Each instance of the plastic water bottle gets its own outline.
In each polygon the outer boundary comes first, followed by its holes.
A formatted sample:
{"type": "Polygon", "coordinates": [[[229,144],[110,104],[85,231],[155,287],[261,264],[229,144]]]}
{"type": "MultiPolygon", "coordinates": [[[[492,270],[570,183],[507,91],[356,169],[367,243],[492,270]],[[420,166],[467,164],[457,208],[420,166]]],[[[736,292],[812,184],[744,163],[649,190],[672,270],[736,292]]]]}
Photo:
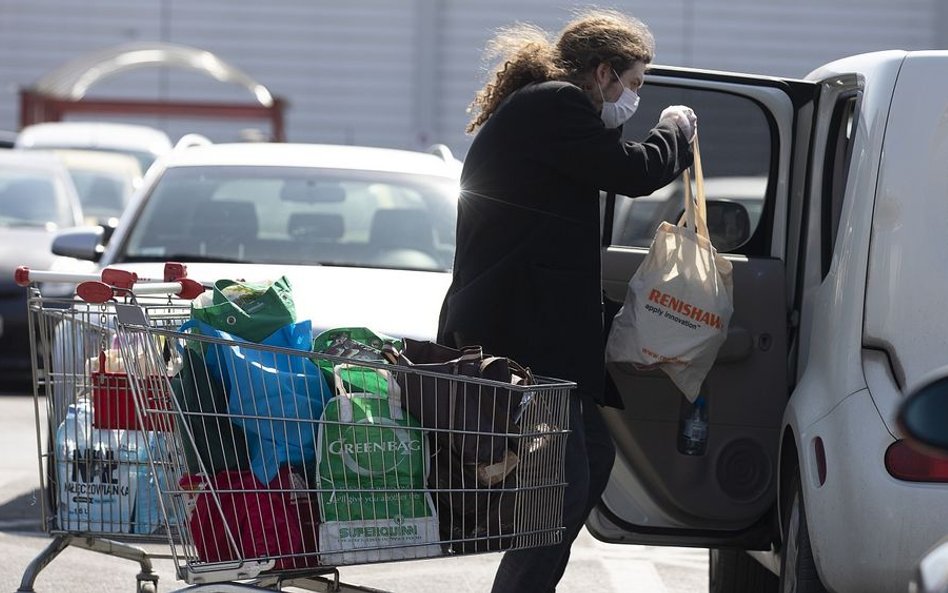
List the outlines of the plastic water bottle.
{"type": "Polygon", "coordinates": [[[56,432],[56,455],[58,490],[58,527],[63,530],[126,533],[131,532],[133,503],[136,495],[137,475],[133,469],[139,454],[139,442],[127,438],[125,430],[95,429],[91,423],[93,412],[89,399],[81,399],[68,406],[66,415],[56,432]]]}
{"type": "Polygon", "coordinates": [[[708,435],[708,411],[707,400],[700,394],[692,404],[683,395],[679,423],[678,446],[679,452],[685,455],[696,456],[702,455],[706,452],[708,435]]]}

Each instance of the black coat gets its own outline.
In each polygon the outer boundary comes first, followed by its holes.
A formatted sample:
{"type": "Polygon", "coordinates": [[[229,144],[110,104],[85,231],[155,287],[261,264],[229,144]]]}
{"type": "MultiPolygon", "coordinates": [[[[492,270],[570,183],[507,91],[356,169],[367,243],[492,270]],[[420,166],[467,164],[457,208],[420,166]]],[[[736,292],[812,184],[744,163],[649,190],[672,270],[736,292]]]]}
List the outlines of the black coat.
{"type": "Polygon", "coordinates": [[[664,122],[653,129],[642,143],[622,143],[620,129],[606,129],[594,105],[576,85],[556,81],[528,85],[512,94],[481,127],[464,161],[458,210],[457,241],[453,281],[442,306],[438,341],[455,347],[457,336],[469,344],[482,344],[489,353],[511,357],[538,374],[577,381],[578,388],[602,403],[621,406],[615,397],[604,397],[604,356],[600,245],[600,189],[628,196],[644,196],[674,180],[693,160],[689,144],[676,125],[664,122]]]}

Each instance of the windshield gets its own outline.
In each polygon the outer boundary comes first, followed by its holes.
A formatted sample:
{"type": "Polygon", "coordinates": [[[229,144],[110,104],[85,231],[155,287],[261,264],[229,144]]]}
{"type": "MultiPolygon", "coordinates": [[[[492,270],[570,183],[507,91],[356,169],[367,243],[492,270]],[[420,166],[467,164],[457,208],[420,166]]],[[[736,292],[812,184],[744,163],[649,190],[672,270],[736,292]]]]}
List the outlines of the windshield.
{"type": "Polygon", "coordinates": [[[84,214],[90,217],[101,219],[120,216],[133,189],[131,182],[121,174],[94,170],[84,170],[70,167],[69,172],[77,190],[84,214]]]}
{"type": "Polygon", "coordinates": [[[0,168],[0,225],[8,227],[25,226],[44,226],[53,225],[61,227],[72,226],[71,210],[61,185],[50,172],[19,167],[0,168]]]}
{"type": "Polygon", "coordinates": [[[219,261],[276,264],[310,264],[436,270],[449,269],[453,263],[458,182],[431,176],[384,172],[272,167],[217,166],[213,167],[177,167],[165,172],[151,192],[116,261],[219,261]]]}

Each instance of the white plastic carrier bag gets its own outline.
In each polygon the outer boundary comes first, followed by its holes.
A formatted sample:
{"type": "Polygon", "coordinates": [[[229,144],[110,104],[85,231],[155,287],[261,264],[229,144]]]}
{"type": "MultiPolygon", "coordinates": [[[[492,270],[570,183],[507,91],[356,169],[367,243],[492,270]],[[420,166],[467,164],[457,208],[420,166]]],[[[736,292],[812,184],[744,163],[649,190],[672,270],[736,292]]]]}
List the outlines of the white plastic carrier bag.
{"type": "Polygon", "coordinates": [[[647,255],[630,281],[623,306],[615,317],[607,340],[606,365],[630,364],[639,369],[661,368],[692,403],[725,340],[733,309],[732,292],[732,264],[716,252],[709,235],[700,155],[696,136],[694,143],[694,171],[695,189],[693,198],[689,170],[684,172],[684,213],[676,226],[664,221],[659,226],[647,255]]]}

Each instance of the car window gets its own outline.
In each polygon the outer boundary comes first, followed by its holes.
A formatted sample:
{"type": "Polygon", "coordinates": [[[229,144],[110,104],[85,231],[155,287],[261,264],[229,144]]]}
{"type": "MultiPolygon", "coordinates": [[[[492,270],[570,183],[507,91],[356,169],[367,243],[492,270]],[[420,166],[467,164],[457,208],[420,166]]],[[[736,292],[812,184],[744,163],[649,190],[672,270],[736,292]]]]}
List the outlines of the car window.
{"type": "Polygon", "coordinates": [[[415,269],[449,269],[454,260],[457,182],[439,177],[380,172],[309,169],[294,167],[221,167],[179,167],[166,170],[148,197],[119,261],[165,258],[273,263],[372,266],[415,269]]]}
{"type": "Polygon", "coordinates": [[[851,162],[857,117],[858,102],[861,97],[860,93],[854,92],[841,96],[835,107],[831,121],[823,172],[822,211],[821,215],[822,227],[821,264],[823,278],[828,274],[836,241],[848,174],[851,162]]]}
{"type": "Polygon", "coordinates": [[[77,190],[84,214],[91,217],[100,218],[116,217],[120,216],[127,202],[132,190],[132,184],[122,174],[72,168],[69,172],[77,190]]]}
{"type": "MultiPolygon", "coordinates": [[[[747,236],[726,251],[751,254],[763,241],[757,241],[757,235],[769,232],[769,225],[762,225],[761,221],[766,214],[768,179],[773,151],[770,127],[766,113],[759,105],[746,98],[718,91],[676,89],[647,84],[640,91],[642,105],[636,115],[623,126],[623,135],[626,140],[640,141],[655,124],[662,109],[667,105],[682,104],[691,106],[697,114],[706,196],[709,202],[730,203],[735,206],[712,211],[709,206],[709,225],[715,245],[724,245],[740,227],[740,234],[747,236]]],[[[616,196],[611,245],[648,247],[661,221],[676,223],[683,210],[683,186],[680,178],[669,185],[643,197],[616,196]]]]}
{"type": "Polygon", "coordinates": [[[54,176],[49,173],[20,168],[0,169],[0,223],[4,226],[45,226],[51,224],[63,227],[73,226],[70,207],[59,183],[54,176]]]}

